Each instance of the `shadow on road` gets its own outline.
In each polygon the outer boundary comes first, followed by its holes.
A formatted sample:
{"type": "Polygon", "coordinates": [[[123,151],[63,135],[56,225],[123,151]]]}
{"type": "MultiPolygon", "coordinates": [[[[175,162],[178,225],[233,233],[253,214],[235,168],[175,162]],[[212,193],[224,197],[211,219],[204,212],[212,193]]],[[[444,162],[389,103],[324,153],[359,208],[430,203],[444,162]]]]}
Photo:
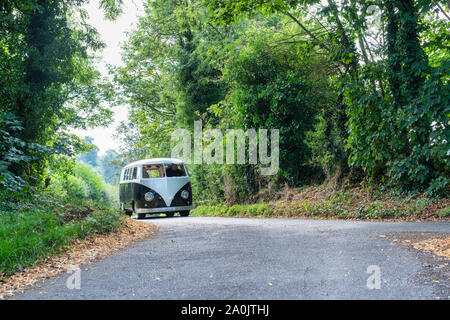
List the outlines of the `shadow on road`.
{"type": "MultiPolygon", "coordinates": [[[[166,219],[174,219],[187,218],[189,217],[176,216],[168,217],[164,215],[157,216],[153,215],[154,216],[148,216],[144,218],[138,220],[149,220],[166,219]]],[[[137,219],[136,217],[135,219],[137,219]]]]}

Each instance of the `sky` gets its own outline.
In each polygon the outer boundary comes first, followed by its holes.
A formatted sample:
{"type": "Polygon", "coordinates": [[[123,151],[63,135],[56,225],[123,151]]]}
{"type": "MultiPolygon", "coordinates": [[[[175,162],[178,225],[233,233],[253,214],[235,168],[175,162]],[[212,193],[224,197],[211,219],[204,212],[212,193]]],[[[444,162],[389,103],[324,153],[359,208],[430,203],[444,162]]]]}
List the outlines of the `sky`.
{"type": "MultiPolygon", "coordinates": [[[[91,0],[84,8],[89,12],[89,24],[95,27],[106,46],[101,55],[103,60],[97,69],[104,75],[107,76],[106,64],[118,66],[122,65],[121,56],[121,43],[125,42],[127,38],[126,33],[128,31],[133,30],[139,16],[143,15],[142,0],[130,0],[124,1],[123,8],[123,12],[116,21],[111,22],[104,19],[103,13],[98,4],[98,0],[91,0]]],[[[126,105],[122,105],[113,108],[114,114],[114,121],[106,128],[99,128],[84,130],[73,130],[74,133],[81,137],[89,136],[93,138],[93,142],[99,149],[99,155],[104,154],[106,150],[111,149],[118,151],[118,141],[113,140],[113,135],[120,121],[127,119],[128,109],[126,105]]]]}

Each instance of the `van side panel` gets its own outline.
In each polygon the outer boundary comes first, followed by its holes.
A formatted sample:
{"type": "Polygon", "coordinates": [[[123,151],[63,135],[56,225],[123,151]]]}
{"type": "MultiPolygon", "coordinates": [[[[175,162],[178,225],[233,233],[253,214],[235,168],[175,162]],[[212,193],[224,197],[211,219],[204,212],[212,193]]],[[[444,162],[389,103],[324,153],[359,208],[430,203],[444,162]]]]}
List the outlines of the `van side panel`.
{"type": "Polygon", "coordinates": [[[139,165],[134,167],[130,167],[122,170],[121,175],[121,180],[119,188],[119,196],[120,202],[124,204],[124,209],[133,209],[133,201],[137,200],[139,196],[136,190],[136,183],[129,179],[136,179],[141,170],[139,165]]]}
{"type": "Polygon", "coordinates": [[[128,209],[132,209],[132,201],[133,199],[131,195],[131,184],[129,183],[121,183],[119,189],[119,194],[120,202],[123,203],[125,208],[128,209]]]}

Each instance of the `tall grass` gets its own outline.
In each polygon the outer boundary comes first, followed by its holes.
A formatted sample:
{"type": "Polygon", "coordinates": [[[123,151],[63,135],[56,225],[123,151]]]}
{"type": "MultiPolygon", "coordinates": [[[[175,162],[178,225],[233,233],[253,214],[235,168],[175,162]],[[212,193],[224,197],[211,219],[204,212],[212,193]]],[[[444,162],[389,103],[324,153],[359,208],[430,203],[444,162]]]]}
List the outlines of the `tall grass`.
{"type": "MultiPolygon", "coordinates": [[[[1,202],[0,211],[0,280],[5,275],[9,275],[28,266],[35,265],[44,259],[62,251],[74,240],[99,233],[106,233],[116,229],[122,224],[122,216],[119,211],[118,194],[118,187],[105,184],[102,179],[91,166],[79,163],[75,163],[72,168],[69,161],[61,161],[60,167],[51,169],[51,182],[48,187],[34,190],[33,196],[23,201],[14,200],[1,202]]],[[[0,199],[8,199],[9,191],[0,189],[0,199]]]]}
{"type": "Polygon", "coordinates": [[[121,216],[117,211],[106,208],[97,209],[86,218],[79,220],[75,220],[69,223],[65,223],[63,215],[57,214],[49,210],[38,210],[22,212],[15,212],[11,211],[7,212],[0,211],[0,280],[3,275],[9,275],[28,266],[34,265],[56,253],[62,252],[73,240],[85,238],[87,236],[99,233],[106,233],[116,229],[121,225],[121,216]]]}

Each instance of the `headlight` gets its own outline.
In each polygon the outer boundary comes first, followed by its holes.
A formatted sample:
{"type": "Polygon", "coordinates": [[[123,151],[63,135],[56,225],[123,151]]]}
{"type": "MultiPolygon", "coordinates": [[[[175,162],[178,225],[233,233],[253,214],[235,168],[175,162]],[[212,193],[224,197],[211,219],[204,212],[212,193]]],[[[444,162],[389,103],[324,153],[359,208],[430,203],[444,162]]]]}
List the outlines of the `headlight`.
{"type": "Polygon", "coordinates": [[[149,202],[153,200],[154,198],[154,194],[151,192],[147,192],[146,194],[145,192],[144,199],[149,202]]]}
{"type": "Polygon", "coordinates": [[[183,190],[181,193],[181,197],[186,200],[187,199],[189,198],[189,192],[187,190],[183,190]]]}

